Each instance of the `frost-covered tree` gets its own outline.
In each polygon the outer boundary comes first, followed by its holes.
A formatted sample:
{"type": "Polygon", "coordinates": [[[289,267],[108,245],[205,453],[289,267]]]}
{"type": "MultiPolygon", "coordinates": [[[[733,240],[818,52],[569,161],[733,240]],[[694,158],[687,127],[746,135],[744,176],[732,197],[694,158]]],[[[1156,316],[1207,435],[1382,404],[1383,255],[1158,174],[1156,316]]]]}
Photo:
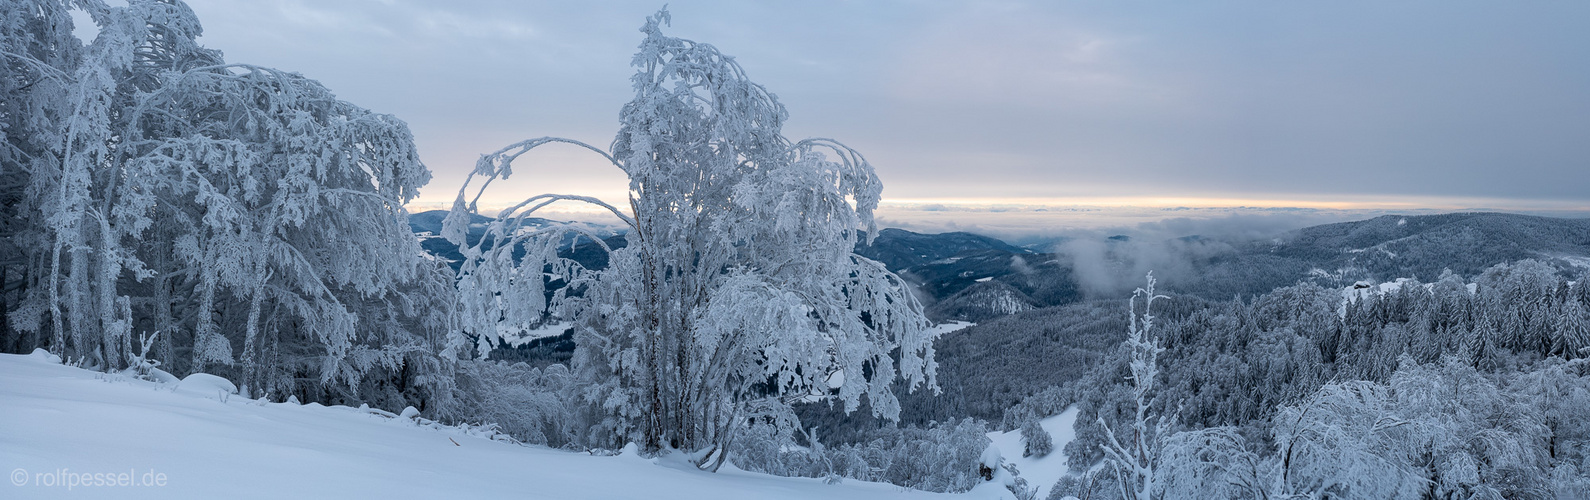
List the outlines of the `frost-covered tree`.
{"type": "Polygon", "coordinates": [[[131,112],[129,166],[152,174],[149,190],[172,202],[160,208],[163,223],[174,226],[173,254],[193,280],[199,301],[194,341],[198,363],[228,362],[222,331],[242,331],[240,358],[243,386],[255,394],[288,391],[299,374],[318,374],[323,382],[348,369],[340,366],[357,343],[360,300],[408,300],[406,316],[416,316],[414,300],[400,298],[398,288],[435,269],[425,266],[402,207],[430,177],[419,162],[406,124],[390,116],[373,113],[337,99],[320,84],[299,75],[246,65],[215,65],[172,74],[155,91],[142,95],[131,112]],[[224,325],[210,315],[225,292],[239,300],[240,314],[229,314],[224,325]]]}
{"type": "MultiPolygon", "coordinates": [[[[1512,392],[1520,394],[1519,402],[1526,408],[1537,411],[1544,433],[1544,440],[1535,444],[1550,462],[1552,486],[1558,498],[1590,498],[1590,413],[1584,410],[1590,407],[1590,359],[1580,358],[1565,362],[1549,360],[1537,370],[1517,377],[1507,388],[1512,392]]],[[[1512,449],[1497,447],[1492,449],[1517,452],[1516,448],[1512,449]]]]}
{"type": "Polygon", "coordinates": [[[1135,413],[1130,434],[1125,434],[1123,439],[1100,417],[1099,423],[1104,429],[1107,438],[1103,447],[1108,463],[1115,469],[1122,497],[1140,500],[1151,500],[1156,489],[1160,487],[1156,474],[1162,442],[1169,434],[1170,420],[1161,415],[1151,414],[1157,376],[1159,372],[1158,357],[1165,349],[1152,333],[1155,318],[1152,313],[1152,305],[1155,300],[1168,297],[1155,294],[1155,280],[1149,272],[1146,287],[1135,290],[1130,300],[1129,314],[1130,322],[1128,338],[1123,343],[1130,353],[1129,367],[1135,406],[1135,413]],[[1137,314],[1136,305],[1140,300],[1144,305],[1142,315],[1137,314]]]}
{"type": "Polygon", "coordinates": [[[128,83],[130,76],[143,70],[138,55],[156,29],[181,23],[170,14],[185,12],[187,7],[167,2],[143,1],[116,8],[91,0],[69,4],[86,12],[100,29],[95,39],[86,47],[68,32],[71,21],[63,19],[68,5],[62,2],[23,2],[14,23],[35,27],[29,39],[37,51],[7,52],[6,58],[22,62],[50,84],[15,95],[26,103],[18,116],[24,136],[43,139],[43,150],[14,150],[28,156],[28,182],[22,206],[35,211],[41,221],[21,240],[35,255],[29,293],[11,323],[23,331],[48,332],[50,350],[90,366],[119,370],[131,361],[132,314],[130,297],[117,288],[122,278],[144,279],[150,275],[137,257],[133,243],[151,223],[145,211],[155,200],[135,184],[143,177],[127,169],[120,156],[125,137],[117,127],[128,96],[137,91],[128,83]],[[63,63],[72,66],[70,73],[57,67],[63,63]]]}
{"type": "Polygon", "coordinates": [[[1545,479],[1549,476],[1550,464],[1546,444],[1550,433],[1538,406],[1523,404],[1528,400],[1509,393],[1492,378],[1455,359],[1420,366],[1405,358],[1402,366],[1386,384],[1392,389],[1397,416],[1410,422],[1396,448],[1404,461],[1424,470],[1424,479],[1436,498],[1536,498],[1545,496],[1545,479]]]}
{"type": "Polygon", "coordinates": [[[1573,359],[1577,357],[1590,357],[1590,330],[1590,324],[1587,324],[1586,314],[1583,304],[1575,297],[1570,296],[1562,302],[1556,312],[1556,319],[1552,326],[1551,338],[1552,342],[1551,353],[1568,359],[1573,359]]]}
{"type": "Polygon", "coordinates": [[[160,340],[157,355],[168,369],[212,369],[238,376],[251,393],[277,393],[338,380],[351,389],[335,391],[351,401],[370,386],[365,375],[378,370],[439,397],[448,392],[435,355],[453,321],[451,280],[445,269],[422,255],[401,208],[429,178],[402,121],[342,102],[313,80],[268,68],[224,64],[220,54],[195,43],[203,29],[191,10],[177,0],[133,0],[116,7],[97,0],[31,1],[4,3],[5,85],[18,84],[7,96],[3,169],[26,181],[4,186],[8,212],[28,217],[4,251],[6,290],[23,289],[26,297],[7,323],[45,338],[36,342],[85,365],[118,370],[151,351],[132,349],[133,332],[160,340]],[[86,13],[100,29],[87,47],[71,35],[70,8],[86,13]]]}
{"type": "Polygon", "coordinates": [[[1482,370],[1493,371],[1497,369],[1499,364],[1500,335],[1493,326],[1493,322],[1487,313],[1476,320],[1476,326],[1465,341],[1472,365],[1482,370]]]}
{"type": "Polygon", "coordinates": [[[1024,444],[1023,457],[1043,457],[1053,451],[1053,444],[1051,435],[1043,428],[1037,419],[1029,421],[1021,427],[1021,437],[1024,444]]]}
{"type": "Polygon", "coordinates": [[[1269,499],[1276,468],[1276,461],[1249,450],[1249,444],[1237,427],[1222,426],[1179,432],[1166,439],[1161,455],[1162,466],[1158,472],[1161,478],[1158,493],[1163,498],[1198,498],[1269,499]]]}
{"type": "Polygon", "coordinates": [[[1404,442],[1411,423],[1396,414],[1389,388],[1372,382],[1353,381],[1324,386],[1313,396],[1299,405],[1284,407],[1274,418],[1273,431],[1280,467],[1273,490],[1279,497],[1402,498],[1416,497],[1423,487],[1418,473],[1395,449],[1404,442]]]}
{"type": "Polygon", "coordinates": [[[875,414],[894,419],[900,410],[890,385],[902,376],[908,388],[934,387],[933,337],[908,285],[878,263],[852,253],[861,232],[876,234],[872,217],[882,186],[862,154],[831,139],[787,140],[780,131],[788,112],[769,91],[749,80],[740,66],[711,46],[662,34],[670,15],[663,10],[644,23],[645,38],[633,60],[635,97],[621,112],[622,126],[609,151],[567,139],[546,138],[525,141],[484,156],[462,190],[444,227],[445,236],[464,247],[468,216],[479,211],[476,201],[493,180],[509,177],[514,160],[535,148],[566,142],[600,154],[629,177],[628,211],[589,197],[555,194],[537,195],[498,213],[477,245],[465,247],[459,283],[466,330],[483,350],[503,334],[554,320],[576,324],[576,373],[591,387],[587,399],[608,408],[619,435],[655,452],[668,446],[699,453],[702,466],[750,420],[792,421],[788,404],[836,389],[835,401],[854,411],[865,397],[875,414]],[[627,226],[627,247],[609,250],[609,266],[599,271],[556,254],[568,234],[597,239],[574,225],[533,226],[525,222],[539,210],[558,201],[588,203],[611,212],[627,226]]]}
{"type": "MultiPolygon", "coordinates": [[[[44,279],[52,240],[43,210],[44,192],[57,193],[47,187],[61,175],[61,149],[65,142],[63,126],[75,110],[67,97],[76,86],[74,77],[82,59],[83,46],[72,34],[73,25],[65,2],[51,0],[0,2],[0,346],[19,345],[8,350],[23,352],[20,346],[47,346],[53,333],[35,326],[43,319],[44,296],[40,293],[47,285],[44,279]],[[31,304],[32,311],[13,314],[20,303],[31,304]]],[[[60,345],[50,347],[60,354],[60,345]]]]}

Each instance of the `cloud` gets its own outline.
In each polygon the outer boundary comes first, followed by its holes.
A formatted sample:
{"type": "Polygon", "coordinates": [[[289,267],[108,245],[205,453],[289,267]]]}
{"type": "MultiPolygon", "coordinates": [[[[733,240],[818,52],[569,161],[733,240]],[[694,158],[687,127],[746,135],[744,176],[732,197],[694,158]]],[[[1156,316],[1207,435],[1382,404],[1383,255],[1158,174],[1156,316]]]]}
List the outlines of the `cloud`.
{"type": "Polygon", "coordinates": [[[1094,238],[1080,237],[1056,244],[1053,251],[1071,265],[1077,284],[1087,295],[1099,297],[1115,296],[1140,286],[1145,275],[1151,272],[1161,281],[1171,286],[1197,278],[1197,265],[1217,257],[1233,254],[1239,241],[1204,238],[1182,238],[1160,239],[1156,237],[1124,238],[1094,238]]]}
{"type": "MultiPolygon", "coordinates": [[[[1563,200],[1590,204],[1590,140],[1589,60],[1576,48],[1590,45],[1590,32],[1575,22],[1590,15],[1590,3],[1531,4],[1523,7],[1422,2],[1339,5],[1135,5],[1127,3],[830,1],[783,3],[683,0],[672,2],[673,34],[713,44],[742,62],[751,77],[779,96],[791,113],[787,135],[835,137],[868,155],[894,198],[1122,195],[1229,196],[1258,192],[1324,196],[1346,193],[1406,196],[1563,200]]],[[[616,130],[617,111],[632,95],[629,63],[643,18],[661,5],[647,0],[614,2],[354,0],[192,0],[206,28],[203,44],[225,51],[231,61],[278,67],[319,79],[345,100],[408,120],[435,181],[421,193],[425,200],[449,199],[478,155],[523,138],[558,134],[605,145],[616,130]]],[[[564,167],[543,172],[549,180],[578,183],[587,170],[564,167]]]]}

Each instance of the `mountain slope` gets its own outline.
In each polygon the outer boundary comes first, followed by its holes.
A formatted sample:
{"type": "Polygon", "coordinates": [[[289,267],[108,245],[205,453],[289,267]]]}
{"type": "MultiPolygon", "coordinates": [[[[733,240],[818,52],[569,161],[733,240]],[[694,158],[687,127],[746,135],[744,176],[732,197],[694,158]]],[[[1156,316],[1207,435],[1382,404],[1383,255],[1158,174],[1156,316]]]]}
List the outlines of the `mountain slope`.
{"type": "MultiPolygon", "coordinates": [[[[979,321],[1026,310],[1114,296],[1128,291],[1152,268],[1167,291],[1218,300],[1261,293],[1307,279],[1328,287],[1348,286],[1357,281],[1383,282],[1408,277],[1433,282],[1445,268],[1470,277],[1493,265],[1528,258],[1547,260],[1564,269],[1580,266],[1590,268],[1590,219],[1563,219],[1499,213],[1456,213],[1424,216],[1385,216],[1367,220],[1309,227],[1260,241],[1224,241],[1191,234],[1156,242],[1118,236],[1100,241],[1093,260],[1071,253],[1039,253],[992,238],[964,232],[925,234],[891,228],[880,230],[873,244],[858,243],[856,253],[879,261],[917,286],[932,320],[979,321]]],[[[447,212],[433,211],[411,215],[411,226],[422,235],[422,243],[428,251],[456,260],[457,248],[434,236],[447,212]]],[[[605,264],[605,257],[594,243],[582,242],[567,254],[593,267],[605,264]]],[[[614,235],[605,240],[612,247],[624,246],[623,237],[614,235]]],[[[490,220],[480,216],[473,223],[482,224],[490,220]]]]}
{"type": "Polygon", "coordinates": [[[648,460],[630,454],[606,457],[510,444],[477,437],[456,428],[427,426],[413,419],[344,407],[257,402],[222,394],[210,385],[202,389],[123,378],[50,363],[42,356],[0,355],[0,462],[11,475],[11,485],[0,485],[0,497],[11,499],[75,497],[96,498],[648,498],[659,499],[746,498],[905,499],[1006,497],[1004,490],[991,482],[963,495],[936,494],[853,480],[830,486],[817,479],[786,478],[743,472],[729,466],[715,475],[669,459],[648,460]],[[107,476],[113,484],[121,473],[129,474],[128,485],[104,485],[107,476]]]}
{"type": "Polygon", "coordinates": [[[1030,253],[1023,249],[994,238],[963,232],[925,234],[892,228],[886,228],[879,231],[873,242],[869,245],[864,241],[858,243],[855,253],[879,261],[892,270],[901,270],[951,258],[968,251],[990,250],[1010,254],[1030,253]]]}
{"type": "MultiPolygon", "coordinates": [[[[464,258],[458,246],[440,236],[443,223],[449,212],[445,210],[432,210],[409,215],[409,224],[412,231],[417,235],[424,250],[447,261],[456,270],[464,258]]],[[[607,266],[607,256],[597,244],[582,236],[572,249],[561,249],[560,255],[574,260],[589,268],[601,268],[607,266]]],[[[580,223],[583,227],[600,237],[611,248],[623,248],[627,243],[623,236],[623,230],[601,225],[580,223]]],[[[494,219],[476,214],[471,216],[466,238],[470,244],[478,242],[485,232],[486,225],[494,219]]],[[[531,217],[524,220],[524,227],[541,227],[558,221],[531,217]]],[[[565,242],[570,242],[572,237],[565,237],[565,242]]],[[[516,251],[516,257],[522,255],[521,251],[516,251]]]]}
{"type": "Polygon", "coordinates": [[[1499,213],[1455,213],[1429,216],[1385,216],[1367,220],[1311,227],[1297,231],[1271,250],[1272,254],[1295,257],[1341,268],[1351,266],[1365,269],[1383,279],[1412,276],[1428,281],[1433,280],[1446,268],[1463,275],[1472,275],[1498,263],[1531,258],[1540,259],[1590,255],[1590,219],[1563,219],[1499,213]]]}

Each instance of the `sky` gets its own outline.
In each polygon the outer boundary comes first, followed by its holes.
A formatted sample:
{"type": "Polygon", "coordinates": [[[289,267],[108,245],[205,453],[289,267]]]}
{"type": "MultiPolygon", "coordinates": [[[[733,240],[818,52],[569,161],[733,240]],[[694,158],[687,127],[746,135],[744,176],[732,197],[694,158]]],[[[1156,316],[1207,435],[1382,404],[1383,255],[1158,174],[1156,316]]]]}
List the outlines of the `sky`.
{"type": "MultiPolygon", "coordinates": [[[[790,112],[786,137],[833,137],[863,152],[884,181],[887,212],[975,227],[974,214],[1048,214],[1064,207],[1250,208],[1298,208],[1318,212],[1450,210],[1480,208],[1559,213],[1590,213],[1590,39],[1588,2],[1190,2],[674,1],[669,34],[715,45],[776,95],[790,112]]],[[[562,136],[606,147],[617,130],[619,108],[632,97],[630,59],[641,37],[638,27],[662,2],[547,2],[512,0],[190,0],[206,30],[201,43],[225,52],[227,60],[297,71],[323,82],[344,100],[407,120],[433,178],[415,207],[449,203],[478,156],[529,137],[562,136]]],[[[617,170],[571,147],[539,153],[517,169],[520,178],[491,194],[506,202],[542,192],[581,193],[622,200],[625,182],[617,170]]]]}

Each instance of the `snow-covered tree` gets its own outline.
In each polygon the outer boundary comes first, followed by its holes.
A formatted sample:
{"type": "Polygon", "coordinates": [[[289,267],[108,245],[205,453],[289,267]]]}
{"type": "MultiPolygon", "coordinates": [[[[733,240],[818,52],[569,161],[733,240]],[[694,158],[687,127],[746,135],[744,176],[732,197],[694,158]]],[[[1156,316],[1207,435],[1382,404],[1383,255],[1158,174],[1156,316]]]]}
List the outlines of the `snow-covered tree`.
{"type": "Polygon", "coordinates": [[[49,84],[19,96],[28,100],[18,122],[35,127],[30,135],[45,139],[44,150],[16,151],[29,156],[25,207],[36,210],[41,223],[23,241],[33,244],[35,281],[12,323],[21,330],[50,332],[50,350],[90,366],[114,369],[125,367],[131,360],[132,311],[130,297],[118,290],[119,281],[126,277],[141,279],[149,277],[131,244],[151,222],[145,212],[154,200],[134,185],[140,176],[126,170],[118,155],[124,138],[116,126],[131,87],[122,84],[140,69],[136,55],[154,27],[174,24],[168,12],[187,9],[177,4],[150,1],[134,2],[125,7],[111,7],[100,1],[83,1],[70,4],[88,13],[100,29],[97,37],[86,47],[60,29],[70,29],[70,22],[63,19],[67,5],[59,2],[23,2],[16,23],[51,28],[35,32],[52,38],[30,38],[39,50],[55,52],[51,58],[39,52],[7,52],[7,58],[21,62],[49,84]],[[73,66],[70,74],[56,67],[64,62],[73,66]],[[57,60],[77,55],[75,62],[57,60]],[[55,122],[37,122],[53,115],[55,122]]]}
{"type": "MultiPolygon", "coordinates": [[[[14,341],[28,348],[51,345],[46,339],[54,334],[40,327],[47,298],[41,293],[46,283],[51,235],[45,222],[44,203],[50,182],[60,177],[61,148],[65,143],[63,123],[75,112],[67,97],[75,86],[75,76],[82,59],[83,46],[72,33],[73,24],[65,2],[54,0],[31,0],[0,2],[0,346],[8,346],[14,341]],[[13,313],[20,303],[29,304],[32,310],[13,313]]],[[[59,354],[62,346],[56,344],[49,347],[59,354]]],[[[20,347],[8,350],[24,352],[20,347]]]]}
{"type": "Polygon", "coordinates": [[[253,394],[290,391],[301,379],[361,386],[372,369],[395,373],[406,361],[429,360],[403,373],[440,396],[448,378],[437,376],[435,354],[453,322],[450,274],[422,256],[402,207],[429,178],[403,122],[342,102],[312,79],[271,69],[223,63],[220,53],[195,43],[203,29],[191,10],[178,0],[132,0],[119,7],[97,0],[5,2],[3,86],[16,85],[0,110],[7,118],[1,159],[7,182],[0,189],[8,212],[27,220],[1,250],[7,290],[23,289],[26,297],[7,324],[49,338],[38,342],[72,360],[104,369],[119,369],[153,351],[169,368],[229,370],[241,354],[240,379],[253,394]],[[70,8],[86,13],[100,29],[86,48],[71,33],[70,8]],[[159,340],[160,348],[132,350],[133,332],[159,340]]]}
{"type": "Polygon", "coordinates": [[[1552,343],[1551,354],[1570,359],[1581,357],[1590,357],[1590,324],[1587,324],[1586,314],[1583,304],[1575,297],[1570,296],[1559,306],[1556,312],[1556,320],[1552,326],[1551,339],[1552,343]]]}
{"type": "MultiPolygon", "coordinates": [[[[325,87],[300,75],[246,65],[215,65],[172,74],[154,91],[142,95],[131,112],[129,166],[149,173],[149,191],[171,201],[160,208],[162,222],[174,228],[173,254],[192,278],[199,301],[194,344],[220,346],[215,337],[228,330],[241,332],[242,385],[255,395],[289,390],[300,374],[320,375],[322,383],[349,369],[340,366],[358,341],[358,301],[398,299],[398,288],[436,269],[425,264],[402,207],[430,177],[419,161],[405,123],[390,116],[378,114],[336,99],[325,87]],[[208,314],[222,299],[221,290],[240,300],[242,314],[228,314],[225,329],[208,314]]],[[[196,351],[200,362],[228,362],[224,353],[196,351]]],[[[405,316],[417,316],[411,299],[405,316]]]]}
{"type": "Polygon", "coordinates": [[[710,45],[664,35],[661,28],[670,18],[665,9],[645,22],[645,37],[633,61],[635,98],[622,109],[620,130],[609,151],[566,139],[544,138],[521,142],[484,156],[462,190],[444,227],[445,236],[465,248],[459,283],[466,331],[485,349],[502,334],[554,320],[576,324],[576,370],[594,391],[588,397],[610,410],[621,434],[653,452],[669,446],[700,453],[702,466],[748,421],[787,413],[787,404],[837,389],[836,400],[852,411],[866,398],[875,414],[894,419],[900,410],[890,385],[902,376],[908,388],[935,387],[932,335],[909,286],[878,263],[852,253],[861,232],[876,234],[872,213],[879,200],[882,185],[861,153],[829,139],[787,140],[780,129],[788,113],[769,91],[749,80],[739,65],[710,45]],[[565,142],[596,152],[629,176],[628,211],[589,197],[555,194],[537,195],[498,213],[478,245],[466,246],[467,217],[479,210],[476,201],[493,180],[509,177],[514,161],[534,148],[565,142]],[[598,272],[556,254],[568,234],[599,240],[574,225],[533,226],[525,223],[541,209],[558,201],[588,203],[609,211],[627,226],[627,247],[609,250],[609,265],[598,272]]]}
{"type": "MultiPolygon", "coordinates": [[[[1590,407],[1590,359],[1581,358],[1568,361],[1549,360],[1536,370],[1517,377],[1507,388],[1518,395],[1524,407],[1537,412],[1545,434],[1543,442],[1534,443],[1550,461],[1552,486],[1558,498],[1590,498],[1590,413],[1584,410],[1590,407]]],[[[1501,450],[1516,451],[1501,447],[1494,447],[1501,450]]]]}
{"type": "Polygon", "coordinates": [[[1107,438],[1103,447],[1108,463],[1114,468],[1123,498],[1150,500],[1160,485],[1156,473],[1163,439],[1167,437],[1171,420],[1162,415],[1151,414],[1158,369],[1158,356],[1165,350],[1152,332],[1155,318],[1152,314],[1152,305],[1155,300],[1168,297],[1155,294],[1155,278],[1149,272],[1146,287],[1135,290],[1129,301],[1130,324],[1128,338],[1123,342],[1130,354],[1129,368],[1135,405],[1135,416],[1130,433],[1123,439],[1100,417],[1099,424],[1104,428],[1107,438]],[[1143,304],[1143,313],[1139,315],[1135,307],[1140,300],[1143,304]]]}
{"type": "Polygon", "coordinates": [[[1314,498],[1416,498],[1423,487],[1417,471],[1401,457],[1396,448],[1404,444],[1410,422],[1395,413],[1392,394],[1387,386],[1365,381],[1352,381],[1327,385],[1306,401],[1294,406],[1284,407],[1273,419],[1273,431],[1280,467],[1271,491],[1281,498],[1299,497],[1314,498]]]}
{"type": "Polygon", "coordinates": [[[1263,499],[1270,498],[1269,494],[1277,467],[1275,461],[1250,450],[1248,442],[1236,427],[1222,426],[1175,433],[1166,439],[1160,458],[1162,465],[1157,473],[1160,477],[1158,494],[1163,498],[1198,498],[1263,499]]]}
{"type": "Polygon", "coordinates": [[[1436,498],[1525,498],[1546,496],[1544,484],[1550,467],[1546,443],[1550,434],[1538,406],[1520,404],[1521,398],[1506,392],[1494,380],[1455,358],[1421,366],[1405,358],[1403,365],[1389,381],[1397,416],[1410,422],[1394,447],[1401,460],[1424,470],[1424,479],[1436,498]]]}
{"type": "Polygon", "coordinates": [[[1476,326],[1466,340],[1466,350],[1471,357],[1470,360],[1472,365],[1482,370],[1493,371],[1497,369],[1499,364],[1500,335],[1493,326],[1494,322],[1490,318],[1488,314],[1483,314],[1476,320],[1476,326]]]}
{"type": "Polygon", "coordinates": [[[1029,457],[1033,456],[1042,457],[1053,451],[1053,443],[1051,435],[1043,429],[1039,421],[1035,419],[1029,421],[1021,427],[1021,437],[1024,444],[1023,457],[1029,457]]]}

